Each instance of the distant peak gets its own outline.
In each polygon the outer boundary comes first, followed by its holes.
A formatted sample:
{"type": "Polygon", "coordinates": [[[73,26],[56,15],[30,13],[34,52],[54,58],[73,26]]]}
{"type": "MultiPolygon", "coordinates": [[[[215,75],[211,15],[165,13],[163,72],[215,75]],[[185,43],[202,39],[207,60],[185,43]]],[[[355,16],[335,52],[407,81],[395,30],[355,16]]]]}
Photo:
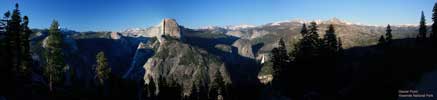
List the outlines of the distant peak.
{"type": "Polygon", "coordinates": [[[327,24],[339,24],[348,25],[352,24],[352,23],[345,21],[335,17],[334,17],[330,19],[322,22],[322,23],[327,24]]]}
{"type": "Polygon", "coordinates": [[[237,30],[242,29],[253,28],[257,26],[255,25],[245,24],[241,24],[239,25],[235,25],[225,26],[225,29],[233,30],[237,30]]]}
{"type": "Polygon", "coordinates": [[[332,18],[326,21],[334,22],[338,22],[341,23],[345,21],[339,19],[335,17],[332,18]]]}

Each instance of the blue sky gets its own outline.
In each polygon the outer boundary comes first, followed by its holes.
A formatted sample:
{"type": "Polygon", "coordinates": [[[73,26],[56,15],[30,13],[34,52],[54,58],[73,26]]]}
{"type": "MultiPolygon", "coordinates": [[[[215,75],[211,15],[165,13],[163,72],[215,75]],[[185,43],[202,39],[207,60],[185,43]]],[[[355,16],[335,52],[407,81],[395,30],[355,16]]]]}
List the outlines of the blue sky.
{"type": "Polygon", "coordinates": [[[308,20],[323,19],[327,19],[335,17],[349,21],[375,25],[396,24],[417,24],[420,18],[420,11],[424,11],[427,18],[427,22],[430,23],[431,13],[436,0],[0,0],[0,12],[2,13],[13,9],[15,3],[18,2],[23,15],[28,15],[30,19],[30,27],[35,28],[47,28],[53,19],[58,20],[63,28],[66,28],[79,31],[121,31],[130,28],[143,28],[158,24],[164,18],[173,18],[177,20],[180,25],[191,28],[197,28],[203,26],[221,26],[243,24],[248,24],[259,25],[277,21],[287,20],[297,18],[308,20]]]}

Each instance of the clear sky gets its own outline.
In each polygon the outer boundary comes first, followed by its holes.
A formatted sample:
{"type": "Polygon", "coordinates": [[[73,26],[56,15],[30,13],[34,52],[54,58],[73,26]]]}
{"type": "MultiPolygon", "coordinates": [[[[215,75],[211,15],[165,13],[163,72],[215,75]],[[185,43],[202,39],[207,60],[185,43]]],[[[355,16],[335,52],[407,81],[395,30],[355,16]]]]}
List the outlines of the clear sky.
{"type": "Polygon", "coordinates": [[[427,18],[427,22],[430,23],[431,13],[436,0],[0,0],[0,12],[5,12],[14,8],[14,4],[18,2],[23,15],[28,15],[30,19],[30,28],[47,28],[53,19],[58,20],[63,28],[66,28],[79,31],[121,31],[130,28],[143,28],[152,26],[157,24],[164,18],[173,18],[177,20],[180,25],[191,28],[197,28],[203,26],[220,26],[244,24],[248,24],[259,25],[277,21],[288,20],[297,18],[306,20],[327,19],[334,17],[349,21],[375,25],[396,24],[415,24],[419,23],[420,15],[420,11],[424,11],[427,18]]]}

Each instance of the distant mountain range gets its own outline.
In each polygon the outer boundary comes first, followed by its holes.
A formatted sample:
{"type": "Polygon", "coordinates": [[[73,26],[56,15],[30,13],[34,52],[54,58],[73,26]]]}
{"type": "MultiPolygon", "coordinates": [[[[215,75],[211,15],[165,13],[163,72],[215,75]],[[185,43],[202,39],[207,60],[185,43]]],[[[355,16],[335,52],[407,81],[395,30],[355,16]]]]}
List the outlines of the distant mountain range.
{"type": "MultiPolygon", "coordinates": [[[[128,79],[150,81],[149,76],[156,80],[160,77],[167,77],[167,79],[181,83],[185,88],[189,90],[193,84],[207,84],[211,82],[216,72],[219,70],[228,81],[236,84],[259,83],[257,76],[264,62],[269,60],[270,54],[270,50],[277,46],[277,41],[281,38],[285,39],[290,51],[300,36],[300,31],[303,23],[309,24],[312,21],[300,20],[294,20],[275,22],[257,26],[251,25],[240,25],[221,27],[212,26],[195,29],[186,28],[179,24],[173,19],[165,19],[157,25],[146,28],[134,28],[119,32],[77,32],[70,30],[63,30],[65,44],[64,51],[68,66],[75,70],[79,79],[87,80],[93,75],[91,71],[95,62],[95,55],[100,51],[104,51],[108,56],[109,63],[114,71],[115,75],[128,79]]],[[[318,23],[320,36],[323,36],[329,24],[333,24],[335,28],[337,36],[342,39],[344,48],[373,45],[377,43],[377,39],[385,33],[385,26],[377,26],[357,24],[334,18],[327,20],[319,20],[314,22],[318,23]]],[[[42,67],[45,62],[41,54],[46,36],[47,36],[47,30],[34,29],[35,34],[32,35],[32,45],[33,57],[42,67]]],[[[418,25],[392,25],[394,39],[416,37],[418,25]]]]}

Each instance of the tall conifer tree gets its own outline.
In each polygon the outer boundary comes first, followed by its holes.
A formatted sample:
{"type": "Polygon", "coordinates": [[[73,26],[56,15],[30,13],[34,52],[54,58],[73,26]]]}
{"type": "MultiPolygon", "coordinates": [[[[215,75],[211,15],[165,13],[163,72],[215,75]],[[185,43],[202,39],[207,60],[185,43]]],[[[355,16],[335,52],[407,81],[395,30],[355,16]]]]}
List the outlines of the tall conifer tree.
{"type": "Polygon", "coordinates": [[[106,57],[105,56],[104,52],[100,51],[102,52],[99,52],[96,56],[96,64],[97,62],[96,71],[97,78],[100,83],[101,84],[103,85],[105,80],[109,79],[111,71],[111,68],[110,68],[106,57]]]}
{"type": "Polygon", "coordinates": [[[430,36],[431,42],[432,40],[433,45],[437,45],[437,2],[436,2],[433,9],[432,20],[433,21],[432,28],[432,32],[430,36]]]}
{"type": "Polygon", "coordinates": [[[392,35],[392,30],[390,24],[388,24],[386,30],[386,35],[385,33],[386,39],[385,38],[386,44],[390,45],[392,41],[393,36],[392,35]]]}
{"type": "Polygon", "coordinates": [[[64,74],[63,76],[64,70],[66,65],[65,65],[63,57],[62,48],[63,40],[62,35],[59,28],[59,23],[55,20],[54,20],[51,25],[50,29],[49,30],[49,36],[47,37],[46,50],[46,62],[45,71],[44,69],[45,74],[48,79],[49,83],[49,87],[50,91],[53,91],[53,85],[63,80],[64,74]]]}
{"type": "Polygon", "coordinates": [[[418,40],[421,41],[425,40],[427,35],[427,29],[426,22],[423,10],[421,13],[421,17],[419,29],[419,33],[417,37],[418,40]]]}

